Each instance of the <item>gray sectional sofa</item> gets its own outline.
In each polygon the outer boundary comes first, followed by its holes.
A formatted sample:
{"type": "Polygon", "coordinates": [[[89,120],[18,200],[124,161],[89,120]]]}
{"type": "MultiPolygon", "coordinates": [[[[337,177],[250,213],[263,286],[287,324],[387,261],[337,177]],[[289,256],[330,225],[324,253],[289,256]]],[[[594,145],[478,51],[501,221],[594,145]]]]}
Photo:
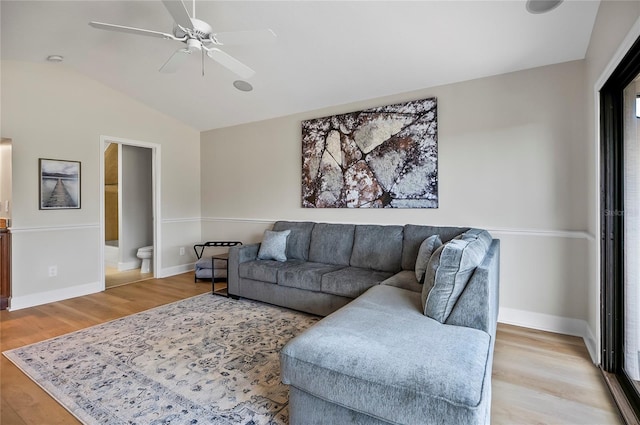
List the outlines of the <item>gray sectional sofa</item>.
{"type": "Polygon", "coordinates": [[[327,317],[288,343],[281,352],[282,381],[290,386],[290,424],[490,424],[491,376],[498,307],[499,263],[499,241],[479,229],[409,225],[399,226],[359,225],[280,221],[273,228],[279,238],[286,234],[286,261],[262,259],[265,243],[230,248],[228,288],[230,295],[254,299],[327,317]]]}

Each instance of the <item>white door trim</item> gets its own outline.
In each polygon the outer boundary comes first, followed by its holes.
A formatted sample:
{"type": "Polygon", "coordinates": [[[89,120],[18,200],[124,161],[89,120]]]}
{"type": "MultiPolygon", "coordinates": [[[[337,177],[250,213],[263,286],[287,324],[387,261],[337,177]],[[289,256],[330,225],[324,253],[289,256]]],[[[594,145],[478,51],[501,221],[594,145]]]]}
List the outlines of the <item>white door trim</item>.
{"type": "Polygon", "coordinates": [[[148,148],[152,149],[152,173],[153,195],[153,230],[154,238],[153,261],[152,261],[154,277],[159,277],[159,271],[161,270],[162,258],[161,216],[161,146],[160,144],[108,136],[102,135],[100,138],[100,159],[99,164],[100,174],[99,189],[101,194],[100,198],[100,239],[101,243],[100,250],[100,281],[102,285],[102,290],[105,289],[105,241],[104,185],[105,179],[104,154],[107,143],[116,143],[121,145],[125,145],[148,148]]]}
{"type": "MultiPolygon", "coordinates": [[[[595,154],[593,190],[595,191],[593,198],[595,205],[591,206],[595,209],[595,235],[601,235],[601,226],[600,219],[601,205],[600,198],[601,182],[600,178],[601,162],[600,148],[601,142],[601,134],[600,121],[601,106],[600,91],[640,35],[640,18],[638,18],[627,34],[615,53],[596,81],[593,87],[594,105],[594,134],[593,147],[595,154]]],[[[597,306],[591,306],[595,313],[597,326],[596,329],[590,329],[595,337],[596,347],[592,350],[588,349],[594,364],[601,364],[601,351],[602,347],[601,340],[602,336],[600,311],[601,307],[601,249],[598,237],[594,246],[595,250],[593,260],[594,267],[592,270],[596,276],[594,280],[596,287],[592,289],[599,295],[594,297],[597,301],[597,306]]]]}

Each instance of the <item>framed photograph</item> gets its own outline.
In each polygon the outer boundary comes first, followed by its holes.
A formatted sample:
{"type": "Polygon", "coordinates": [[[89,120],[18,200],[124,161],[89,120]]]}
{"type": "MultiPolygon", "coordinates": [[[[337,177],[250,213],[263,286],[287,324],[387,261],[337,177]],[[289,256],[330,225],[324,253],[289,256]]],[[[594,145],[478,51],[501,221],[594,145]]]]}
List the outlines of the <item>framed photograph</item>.
{"type": "Polygon", "coordinates": [[[47,159],[39,158],[39,207],[41,210],[64,209],[80,209],[81,201],[80,197],[81,193],[81,163],[77,161],[47,159]]]}

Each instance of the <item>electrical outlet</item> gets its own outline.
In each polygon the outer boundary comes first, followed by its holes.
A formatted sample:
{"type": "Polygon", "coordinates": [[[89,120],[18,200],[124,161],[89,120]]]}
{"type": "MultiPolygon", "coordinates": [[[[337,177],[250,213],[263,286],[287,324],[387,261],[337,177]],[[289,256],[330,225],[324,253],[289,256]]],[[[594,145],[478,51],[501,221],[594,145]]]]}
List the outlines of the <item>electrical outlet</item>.
{"type": "Polygon", "coordinates": [[[179,250],[179,255],[181,256],[185,255],[185,249],[184,247],[180,247],[179,250]]]}
{"type": "Polygon", "coordinates": [[[57,276],[57,266],[50,266],[48,270],[49,276],[49,277],[53,277],[57,276]]]}

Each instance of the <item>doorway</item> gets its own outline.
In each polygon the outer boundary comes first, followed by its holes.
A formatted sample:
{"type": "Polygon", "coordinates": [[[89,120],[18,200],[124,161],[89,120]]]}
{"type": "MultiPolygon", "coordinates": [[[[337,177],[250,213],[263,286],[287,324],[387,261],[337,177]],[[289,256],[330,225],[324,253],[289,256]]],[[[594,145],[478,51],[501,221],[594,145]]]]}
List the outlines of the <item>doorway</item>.
{"type": "Polygon", "coordinates": [[[157,224],[158,208],[158,170],[159,146],[154,144],[115,138],[103,137],[101,141],[101,151],[103,155],[101,163],[101,185],[103,192],[101,199],[101,219],[103,279],[105,289],[152,278],[157,276],[158,252],[159,242],[157,224]]]}

